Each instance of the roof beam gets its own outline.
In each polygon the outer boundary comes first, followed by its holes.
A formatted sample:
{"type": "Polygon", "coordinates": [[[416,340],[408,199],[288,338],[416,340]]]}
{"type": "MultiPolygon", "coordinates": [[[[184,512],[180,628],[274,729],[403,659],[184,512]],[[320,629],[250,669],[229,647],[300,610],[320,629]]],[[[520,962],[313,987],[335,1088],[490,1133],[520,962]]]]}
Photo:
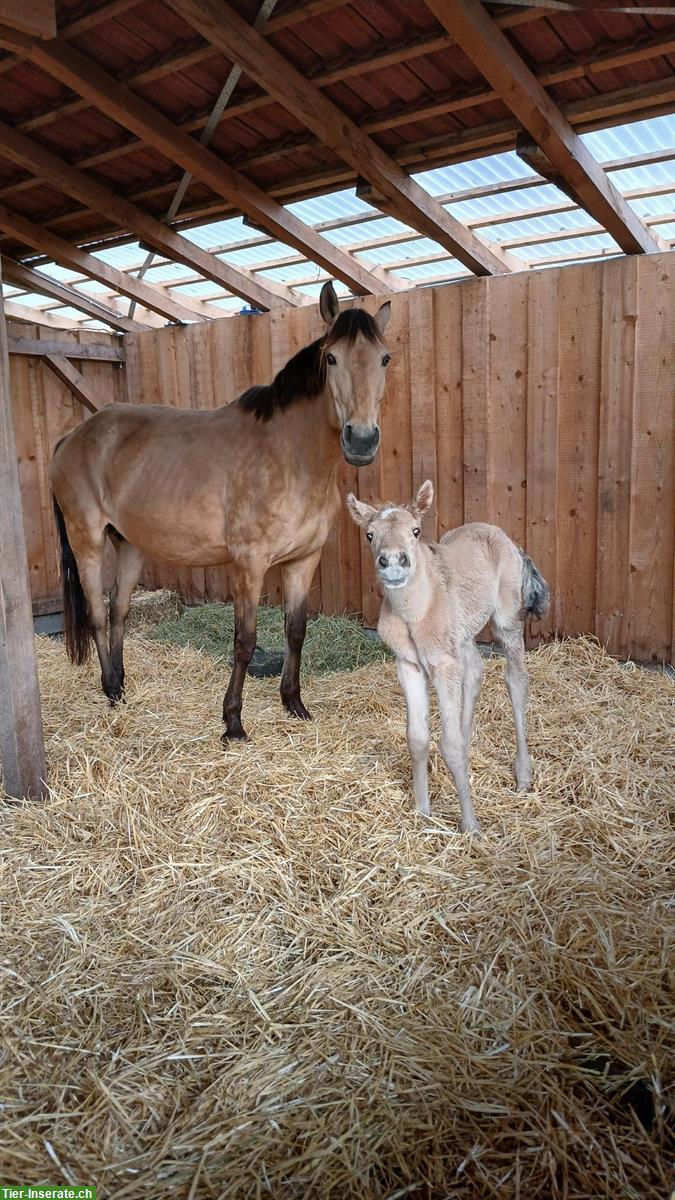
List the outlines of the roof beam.
{"type": "Polygon", "coordinates": [[[190,322],[201,319],[199,314],[192,309],[181,304],[159,289],[134,279],[99,259],[31,222],[5,206],[0,204],[0,228],[22,242],[47,255],[60,265],[79,271],[91,278],[110,286],[116,291],[133,299],[172,322],[190,322]]]}
{"type": "Polygon", "coordinates": [[[36,45],[29,56],[34,63],[88,100],[116,121],[138,135],[172,162],[178,163],[276,237],[300,250],[360,295],[380,292],[387,287],[353,258],[327,241],[270,197],[265,192],[178,128],[166,117],[79,52],[57,40],[44,45],[36,45]]]}
{"type": "Polygon", "coordinates": [[[120,332],[141,332],[149,327],[145,324],[117,313],[112,309],[92,299],[76,289],[58,282],[41,272],[36,271],[5,257],[3,257],[3,276],[12,282],[29,290],[55,299],[61,303],[76,308],[89,317],[106,322],[113,328],[120,332]]]}
{"type": "Polygon", "coordinates": [[[109,343],[97,343],[87,342],[83,343],[8,336],[8,354],[36,357],[52,356],[123,363],[126,359],[126,353],[123,345],[113,345],[109,343]]]}
{"type": "Polygon", "coordinates": [[[19,30],[28,35],[39,38],[54,38],[57,32],[55,4],[54,0],[30,0],[30,4],[22,0],[0,0],[0,23],[12,29],[19,30]]]}
{"type": "Polygon", "coordinates": [[[503,256],[489,248],[448,213],[385,152],[312,83],[231,8],[220,0],[169,0],[171,6],[272,95],[374,186],[400,218],[441,244],[471,270],[480,275],[503,273],[511,268],[503,256]]]}
{"type": "Polygon", "coordinates": [[[486,12],[479,0],[426,0],[430,9],[494,88],[547,157],[555,170],[585,208],[611,235],[626,253],[641,253],[664,249],[659,239],[647,229],[611,183],[603,170],[506,37],[486,12]]]}
{"type": "Polygon", "coordinates": [[[58,317],[41,309],[19,303],[21,297],[13,297],[4,301],[4,308],[6,319],[34,325],[36,324],[51,328],[66,329],[80,329],[78,322],[66,317],[58,317]]]}
{"type": "Polygon", "coordinates": [[[188,267],[258,307],[269,309],[293,305],[293,300],[282,290],[267,287],[246,272],[228,265],[202,249],[132,203],[65,162],[56,155],[0,121],[0,144],[3,156],[28,169],[63,193],[77,198],[90,208],[110,218],[167,257],[188,267]]]}

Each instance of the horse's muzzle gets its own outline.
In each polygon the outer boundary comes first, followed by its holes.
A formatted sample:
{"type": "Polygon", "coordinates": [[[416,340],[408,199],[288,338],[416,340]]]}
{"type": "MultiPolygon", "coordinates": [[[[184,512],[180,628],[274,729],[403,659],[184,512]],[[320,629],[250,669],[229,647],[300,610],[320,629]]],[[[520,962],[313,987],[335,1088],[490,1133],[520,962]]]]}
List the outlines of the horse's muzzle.
{"type": "Polygon", "coordinates": [[[342,428],[341,437],[341,446],[344,457],[349,464],[357,467],[371,464],[378,450],[380,442],[380,431],[377,425],[366,427],[346,423],[342,428]]]}

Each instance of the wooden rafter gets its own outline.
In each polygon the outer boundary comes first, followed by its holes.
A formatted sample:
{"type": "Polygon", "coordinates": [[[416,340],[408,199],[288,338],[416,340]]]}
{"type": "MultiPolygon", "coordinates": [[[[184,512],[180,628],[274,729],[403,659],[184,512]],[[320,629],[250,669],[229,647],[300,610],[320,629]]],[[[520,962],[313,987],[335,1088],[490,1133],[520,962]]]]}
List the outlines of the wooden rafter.
{"type": "Polygon", "coordinates": [[[150,244],[168,258],[186,265],[212,281],[259,307],[270,309],[294,304],[286,289],[265,286],[246,271],[232,267],[197,246],[132,203],[65,162],[56,155],[0,121],[0,143],[4,156],[35,173],[65,194],[74,196],[89,207],[112,218],[136,237],[150,244]]]}
{"type": "Polygon", "coordinates": [[[4,205],[0,205],[0,227],[12,236],[46,254],[59,264],[81,272],[90,278],[111,286],[114,290],[135,300],[142,305],[174,322],[191,322],[201,318],[193,309],[182,304],[159,289],[136,280],[90,254],[29,221],[4,205]]]}
{"type": "Polygon", "coordinates": [[[231,8],[220,0],[169,0],[172,6],[208,39],[241,67],[273,96],[374,186],[401,219],[441,244],[474,272],[481,275],[502,273],[511,269],[507,260],[484,244],[447,212],[387,154],[310,81],[231,8]]]}
{"type": "Polygon", "coordinates": [[[126,355],[123,345],[89,342],[80,343],[12,336],[7,337],[8,354],[33,357],[42,357],[50,355],[62,358],[114,362],[124,363],[126,355]]]}
{"type": "Polygon", "coordinates": [[[113,328],[121,332],[140,332],[148,327],[138,320],[125,317],[74,288],[51,279],[43,273],[31,269],[20,263],[4,257],[3,262],[4,277],[15,284],[26,288],[33,292],[54,298],[61,303],[78,309],[89,317],[106,322],[113,328]]]}
{"type": "Polygon", "coordinates": [[[504,34],[492,20],[478,0],[427,0],[430,9],[494,88],[544,153],[554,169],[583,206],[611,235],[626,253],[641,253],[664,249],[659,239],[648,230],[614,187],[601,167],[504,34]]]}
{"type": "Polygon", "coordinates": [[[37,324],[53,329],[75,329],[79,328],[78,322],[66,317],[60,317],[37,307],[30,306],[20,303],[20,297],[5,298],[4,305],[6,319],[28,324],[37,324]]]}
{"type": "Polygon", "coordinates": [[[171,161],[179,164],[275,236],[297,248],[361,295],[381,291],[385,285],[350,256],[324,239],[254,184],[180,130],[166,117],[73,48],[57,40],[43,46],[35,46],[30,59],[54,77],[81,94],[119,123],[136,133],[171,161]]]}

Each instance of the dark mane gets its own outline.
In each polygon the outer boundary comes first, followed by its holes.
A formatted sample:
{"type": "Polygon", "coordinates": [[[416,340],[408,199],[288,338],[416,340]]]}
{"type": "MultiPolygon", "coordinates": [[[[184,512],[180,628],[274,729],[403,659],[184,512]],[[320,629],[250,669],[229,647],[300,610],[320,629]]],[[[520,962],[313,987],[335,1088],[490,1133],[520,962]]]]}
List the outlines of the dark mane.
{"type": "Polygon", "coordinates": [[[245,410],[255,414],[256,419],[268,421],[276,411],[285,409],[296,401],[318,396],[325,386],[326,372],[323,349],[345,339],[348,345],[353,344],[359,334],[371,342],[381,342],[382,338],[375,320],[362,308],[350,308],[341,312],[330,330],[330,334],[318,339],[302,349],[289,360],[269,385],[255,385],[246,390],[238,399],[237,403],[245,410]]]}

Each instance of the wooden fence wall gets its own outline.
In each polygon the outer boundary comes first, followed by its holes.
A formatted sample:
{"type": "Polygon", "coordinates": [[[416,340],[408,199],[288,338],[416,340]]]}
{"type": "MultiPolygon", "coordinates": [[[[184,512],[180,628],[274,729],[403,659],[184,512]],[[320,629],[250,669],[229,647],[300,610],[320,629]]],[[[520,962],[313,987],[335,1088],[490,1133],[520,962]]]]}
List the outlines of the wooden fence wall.
{"type": "MultiPolygon", "coordinates": [[[[483,279],[396,295],[387,339],[393,354],[383,412],[383,445],[375,464],[358,472],[342,464],[340,491],[355,490],[362,499],[407,499],[426,476],[435,480],[438,502],[425,532],[433,537],[465,521],[488,520],[500,525],[532,555],[551,585],[555,603],[543,633],[596,634],[613,653],[644,659],[670,659],[673,652],[675,309],[673,291],[674,253],[483,279]]],[[[295,351],[322,332],[315,307],[126,336],[127,392],[130,401],[206,408],[232,401],[250,383],[268,380],[295,351]]],[[[325,550],[311,595],[312,605],[330,612],[360,612],[374,624],[379,606],[370,558],[357,530],[344,513],[325,550]]],[[[191,601],[229,596],[227,569],[181,571],[159,566],[148,569],[145,583],[178,586],[191,601]]],[[[26,494],[30,522],[42,510],[39,489],[33,479],[26,494]]],[[[281,587],[278,569],[267,579],[270,599],[280,600],[281,587]]],[[[364,303],[373,311],[380,302],[369,297],[364,303]]]]}
{"type": "MultiPolygon", "coordinates": [[[[57,378],[41,357],[10,354],[10,381],[23,504],[24,522],[33,607],[36,613],[50,611],[60,606],[61,589],[58,574],[54,523],[49,476],[49,462],[56,442],[90,414],[75,400],[69,388],[57,378]]],[[[123,365],[118,363],[77,359],[77,367],[85,379],[97,388],[103,402],[126,401],[126,377],[123,365]]],[[[8,322],[8,332],[12,337],[74,343],[103,343],[119,347],[121,339],[103,333],[84,331],[68,331],[8,322]]]]}

